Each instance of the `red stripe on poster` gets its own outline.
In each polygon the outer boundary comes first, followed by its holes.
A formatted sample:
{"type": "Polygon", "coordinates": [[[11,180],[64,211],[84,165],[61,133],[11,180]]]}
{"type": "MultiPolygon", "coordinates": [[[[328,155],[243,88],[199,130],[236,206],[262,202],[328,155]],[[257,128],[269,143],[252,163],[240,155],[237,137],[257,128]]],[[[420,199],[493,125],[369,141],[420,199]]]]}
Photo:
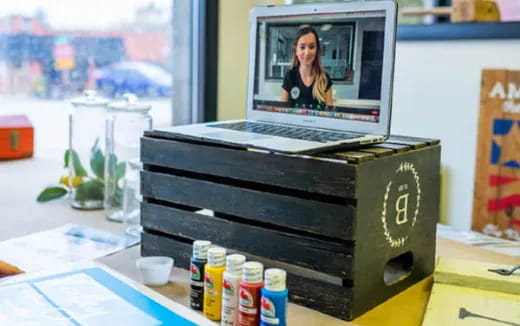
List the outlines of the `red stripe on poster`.
{"type": "Polygon", "coordinates": [[[520,194],[516,194],[507,197],[494,199],[489,199],[488,202],[488,211],[490,212],[501,211],[508,207],[520,207],[520,194]]]}
{"type": "Polygon", "coordinates": [[[492,186],[498,186],[503,185],[520,180],[519,178],[505,176],[495,175],[490,175],[489,178],[489,185],[492,186]]]}

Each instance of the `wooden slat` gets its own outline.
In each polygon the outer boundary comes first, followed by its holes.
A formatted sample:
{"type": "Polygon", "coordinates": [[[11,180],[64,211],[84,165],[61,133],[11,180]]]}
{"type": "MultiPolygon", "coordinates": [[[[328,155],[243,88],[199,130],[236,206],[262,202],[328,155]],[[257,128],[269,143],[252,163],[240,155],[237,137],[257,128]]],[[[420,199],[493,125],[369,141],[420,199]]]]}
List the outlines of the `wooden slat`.
{"type": "Polygon", "coordinates": [[[352,227],[355,208],[351,205],[342,205],[253,190],[167,174],[143,171],[141,175],[142,191],[143,196],[156,199],[200,208],[204,208],[219,212],[253,220],[269,223],[307,232],[314,233],[333,238],[348,240],[352,239],[352,227]]]}
{"type": "Polygon", "coordinates": [[[348,162],[357,163],[368,161],[373,159],[377,156],[375,154],[362,152],[358,151],[349,151],[345,152],[342,152],[334,153],[334,156],[342,158],[347,160],[348,162]]]}
{"type": "Polygon", "coordinates": [[[489,271],[489,269],[505,269],[509,270],[514,266],[502,265],[498,265],[485,262],[479,262],[445,258],[440,256],[437,261],[437,265],[435,269],[434,277],[435,283],[441,283],[475,288],[485,290],[502,292],[520,295],[520,277],[516,274],[505,276],[489,271]]]}
{"type": "Polygon", "coordinates": [[[418,137],[414,137],[399,135],[391,135],[392,140],[393,139],[400,140],[400,139],[405,140],[421,142],[423,142],[431,146],[431,145],[435,145],[440,144],[440,140],[438,139],[426,138],[418,137]]]}
{"type": "MultiPolygon", "coordinates": [[[[145,164],[168,167],[205,174],[214,175],[294,189],[304,191],[347,198],[354,198],[355,168],[348,165],[320,160],[306,159],[301,157],[269,154],[251,151],[232,149],[209,145],[195,144],[185,142],[144,137],[141,140],[141,160],[145,164]]],[[[145,135],[154,135],[154,133],[145,133],[145,135]]]]}
{"type": "Polygon", "coordinates": [[[195,213],[171,207],[143,202],[141,207],[143,228],[149,229],[176,236],[180,236],[192,239],[206,239],[225,247],[242,251],[274,260],[288,263],[318,271],[347,280],[351,276],[352,260],[352,248],[344,244],[331,242],[245,224],[210,216],[195,213]]]}
{"type": "Polygon", "coordinates": [[[384,142],[387,143],[391,143],[395,144],[408,145],[412,147],[414,149],[419,149],[427,146],[429,145],[425,142],[419,139],[414,139],[405,137],[401,137],[391,136],[384,142]]]}
{"type": "MultiPolygon", "coordinates": [[[[290,269],[286,268],[287,274],[287,286],[289,290],[289,301],[321,312],[341,319],[348,320],[353,319],[350,310],[350,305],[352,297],[351,288],[336,285],[310,278],[301,276],[294,273],[290,269]]],[[[143,256],[164,255],[174,258],[175,262],[175,266],[189,270],[192,247],[190,244],[177,241],[166,237],[144,232],[142,235],[142,240],[141,251],[143,256]]],[[[241,253],[246,255],[248,260],[257,259],[248,256],[247,253],[241,253]]],[[[264,263],[265,268],[272,267],[264,263]]]]}
{"type": "Polygon", "coordinates": [[[394,150],[395,152],[400,153],[408,151],[412,149],[412,147],[408,145],[404,145],[391,143],[385,143],[387,142],[380,144],[372,146],[374,148],[381,148],[394,150]]]}
{"type": "Polygon", "coordinates": [[[382,157],[389,156],[395,153],[395,151],[391,149],[384,148],[369,147],[365,148],[359,149],[360,152],[364,152],[373,154],[377,157],[382,157]]]}

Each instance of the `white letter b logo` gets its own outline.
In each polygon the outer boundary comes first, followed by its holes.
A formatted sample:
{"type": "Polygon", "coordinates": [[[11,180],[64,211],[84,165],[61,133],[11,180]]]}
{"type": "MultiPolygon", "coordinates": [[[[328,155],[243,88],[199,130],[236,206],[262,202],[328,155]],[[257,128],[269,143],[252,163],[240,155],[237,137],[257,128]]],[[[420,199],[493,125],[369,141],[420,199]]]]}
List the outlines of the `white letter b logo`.
{"type": "Polygon", "coordinates": [[[397,214],[396,215],[396,224],[399,225],[406,223],[407,223],[407,212],[408,198],[409,194],[407,193],[398,197],[396,201],[396,205],[395,206],[397,214]]]}

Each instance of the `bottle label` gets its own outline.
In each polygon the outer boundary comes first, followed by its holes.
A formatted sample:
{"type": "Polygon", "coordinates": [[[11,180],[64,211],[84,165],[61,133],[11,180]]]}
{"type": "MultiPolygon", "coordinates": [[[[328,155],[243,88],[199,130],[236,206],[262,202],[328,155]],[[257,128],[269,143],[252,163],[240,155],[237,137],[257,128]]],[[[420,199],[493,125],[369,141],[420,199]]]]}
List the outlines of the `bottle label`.
{"type": "Polygon", "coordinates": [[[203,304],[203,294],[204,292],[203,287],[191,287],[190,296],[190,306],[194,309],[198,310],[202,310],[203,304]]]}
{"type": "Polygon", "coordinates": [[[201,279],[201,274],[199,269],[195,264],[191,263],[190,269],[191,273],[191,279],[193,280],[200,281],[201,279]]]}
{"type": "Polygon", "coordinates": [[[204,280],[205,287],[209,289],[213,289],[214,287],[214,282],[212,276],[208,273],[206,271],[205,275],[204,280]]]}
{"type": "Polygon", "coordinates": [[[270,317],[274,317],[276,316],[276,312],[275,307],[273,303],[269,298],[262,296],[261,301],[261,312],[262,316],[270,317]]]}
{"type": "Polygon", "coordinates": [[[240,304],[239,309],[240,311],[245,313],[253,315],[257,314],[258,310],[259,309],[253,308],[248,308],[241,305],[240,304]]]}
{"type": "Polygon", "coordinates": [[[199,287],[203,287],[204,286],[204,282],[200,282],[192,280],[190,282],[191,285],[199,287]]]}
{"type": "Polygon", "coordinates": [[[233,307],[224,305],[223,304],[221,325],[232,326],[238,325],[236,324],[237,318],[237,311],[235,307],[233,307]]]}
{"type": "Polygon", "coordinates": [[[280,322],[281,321],[277,318],[275,318],[264,316],[262,313],[261,317],[261,321],[268,324],[274,325],[278,325],[280,322]]]}
{"type": "MultiPolygon", "coordinates": [[[[253,298],[251,294],[247,289],[241,288],[239,294],[239,303],[242,309],[242,305],[243,306],[246,308],[251,308],[255,305],[254,304],[253,298]]],[[[254,313],[256,313],[256,308],[255,311],[254,313]]]]}
{"type": "Polygon", "coordinates": [[[223,281],[223,294],[227,296],[234,296],[235,294],[235,289],[232,283],[225,279],[223,281]]]}

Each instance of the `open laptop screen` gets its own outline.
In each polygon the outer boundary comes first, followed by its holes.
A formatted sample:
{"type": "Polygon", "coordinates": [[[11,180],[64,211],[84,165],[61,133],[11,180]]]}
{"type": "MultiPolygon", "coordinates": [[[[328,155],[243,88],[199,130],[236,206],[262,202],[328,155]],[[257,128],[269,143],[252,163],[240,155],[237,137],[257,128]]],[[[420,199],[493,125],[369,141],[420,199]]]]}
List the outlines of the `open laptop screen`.
{"type": "Polygon", "coordinates": [[[253,110],[361,121],[378,123],[380,118],[385,22],[385,10],[370,10],[365,11],[292,15],[269,17],[257,17],[256,59],[254,77],[253,110]],[[321,96],[316,97],[315,82],[311,84],[305,82],[300,73],[300,66],[313,67],[319,66],[326,72],[325,81],[321,83],[321,96]],[[312,43],[315,38],[301,32],[314,30],[318,38],[313,47],[312,43]]]}

